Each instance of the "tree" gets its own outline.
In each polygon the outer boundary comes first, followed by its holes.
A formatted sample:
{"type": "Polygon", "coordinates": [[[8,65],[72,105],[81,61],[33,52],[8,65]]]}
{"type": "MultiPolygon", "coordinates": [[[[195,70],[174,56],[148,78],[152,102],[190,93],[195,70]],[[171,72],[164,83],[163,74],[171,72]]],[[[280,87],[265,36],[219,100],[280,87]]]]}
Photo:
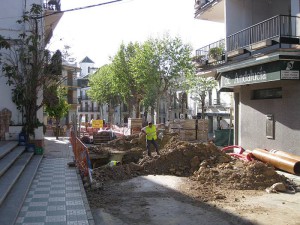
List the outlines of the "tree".
{"type": "Polygon", "coordinates": [[[156,107],[156,104],[159,93],[158,89],[156,85],[157,84],[156,80],[158,76],[158,68],[155,62],[156,55],[155,49],[152,42],[146,41],[136,50],[136,54],[132,59],[130,64],[132,69],[133,75],[135,82],[138,87],[140,96],[140,102],[138,102],[138,106],[143,105],[146,111],[150,108],[153,109],[156,107]]]}
{"type": "Polygon", "coordinates": [[[112,60],[112,69],[114,73],[114,79],[113,79],[122,98],[128,105],[129,113],[132,114],[134,107],[136,113],[133,117],[140,118],[139,106],[140,108],[140,103],[143,98],[144,93],[144,89],[138,79],[139,75],[133,71],[133,67],[132,62],[137,53],[140,47],[139,43],[130,43],[126,46],[122,43],[117,53],[112,60]]]}
{"type": "MultiPolygon", "coordinates": [[[[189,76],[194,73],[194,67],[191,60],[192,51],[192,47],[188,44],[184,44],[182,40],[178,37],[172,38],[168,35],[166,35],[161,39],[150,39],[148,40],[151,46],[152,46],[151,51],[153,51],[153,59],[151,59],[151,65],[155,65],[157,72],[153,73],[155,77],[154,82],[154,87],[156,87],[157,97],[157,110],[159,105],[159,100],[164,97],[167,101],[167,108],[171,108],[171,100],[172,96],[176,96],[176,91],[182,91],[186,89],[184,80],[189,76]]],[[[156,114],[159,116],[159,113],[156,114]]]]}
{"type": "Polygon", "coordinates": [[[114,110],[116,106],[120,104],[121,100],[120,94],[117,87],[115,82],[114,81],[114,74],[111,65],[106,65],[101,67],[98,71],[89,78],[89,84],[90,88],[87,92],[88,96],[93,100],[101,104],[107,104],[108,106],[109,115],[108,118],[108,122],[112,122],[113,120],[114,110]]]}
{"type": "Polygon", "coordinates": [[[209,91],[213,89],[217,86],[217,82],[214,78],[210,77],[208,78],[200,76],[195,75],[188,78],[190,79],[186,80],[190,87],[190,91],[192,99],[200,103],[202,111],[201,118],[205,119],[205,100],[207,95],[209,91]]]}
{"type": "Polygon", "coordinates": [[[55,88],[57,87],[53,86],[49,89],[51,90],[52,88],[52,92],[55,93],[56,99],[56,101],[47,102],[45,106],[45,111],[49,117],[55,118],[56,120],[56,138],[58,141],[59,131],[60,133],[59,124],[60,119],[67,115],[70,106],[67,102],[66,98],[67,94],[67,92],[66,88],[62,87],[55,88]]]}
{"type": "Polygon", "coordinates": [[[0,35],[0,50],[2,48],[9,49],[10,47],[10,45],[4,37],[0,35]]]}
{"type": "Polygon", "coordinates": [[[37,111],[41,109],[45,101],[38,101],[38,99],[43,99],[43,90],[48,87],[48,85],[58,81],[61,71],[59,71],[61,60],[56,60],[57,66],[53,64],[45,69],[45,65],[49,64],[50,56],[49,52],[45,50],[42,33],[42,31],[38,28],[41,27],[42,21],[41,17],[43,10],[41,5],[33,4],[29,12],[25,12],[21,19],[16,22],[25,27],[24,32],[19,34],[19,40],[9,40],[10,44],[9,51],[4,51],[2,59],[2,71],[4,76],[7,77],[7,84],[12,87],[12,100],[16,105],[18,110],[24,113],[25,121],[23,125],[23,129],[28,139],[35,134],[35,129],[43,124],[37,119],[37,111]],[[53,71],[50,69],[57,68],[53,71]]]}

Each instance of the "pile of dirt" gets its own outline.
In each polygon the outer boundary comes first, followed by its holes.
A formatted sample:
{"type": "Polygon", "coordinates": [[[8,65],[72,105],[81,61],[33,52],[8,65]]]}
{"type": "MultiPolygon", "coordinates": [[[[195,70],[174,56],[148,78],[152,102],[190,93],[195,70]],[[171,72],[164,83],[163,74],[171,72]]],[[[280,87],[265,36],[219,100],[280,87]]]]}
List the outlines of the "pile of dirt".
{"type": "Polygon", "coordinates": [[[180,140],[177,135],[172,134],[165,140],[164,147],[160,150],[161,156],[148,157],[143,150],[141,141],[139,136],[127,139],[113,141],[112,145],[109,144],[110,148],[117,148],[118,150],[139,152],[143,157],[138,160],[131,161],[127,160],[121,165],[113,167],[108,166],[104,166],[94,169],[93,174],[94,179],[99,182],[114,180],[122,180],[131,178],[137,176],[150,174],[165,175],[172,175],[189,177],[196,184],[195,188],[205,187],[210,189],[214,186],[222,186],[222,188],[244,190],[262,190],[277,182],[285,182],[286,178],[276,173],[273,167],[259,161],[253,161],[247,162],[233,158],[227,154],[221,151],[212,143],[192,143],[180,140]]]}
{"type": "Polygon", "coordinates": [[[237,159],[232,159],[231,162],[212,165],[205,161],[201,163],[199,168],[190,178],[205,186],[211,185],[212,184],[221,186],[228,189],[247,190],[263,190],[268,187],[278,182],[285,182],[286,178],[283,176],[276,173],[275,169],[271,166],[262,162],[256,160],[247,162],[237,159]]]}

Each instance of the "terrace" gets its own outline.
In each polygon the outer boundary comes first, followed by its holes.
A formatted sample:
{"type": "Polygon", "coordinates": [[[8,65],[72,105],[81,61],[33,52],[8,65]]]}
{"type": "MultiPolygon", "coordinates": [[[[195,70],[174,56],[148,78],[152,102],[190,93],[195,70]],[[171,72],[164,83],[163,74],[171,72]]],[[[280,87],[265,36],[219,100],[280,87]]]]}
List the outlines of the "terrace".
{"type": "Polygon", "coordinates": [[[299,39],[300,33],[297,29],[297,25],[300,24],[300,17],[285,15],[278,15],[246,28],[223,39],[203,47],[196,50],[196,55],[195,60],[200,68],[205,69],[215,68],[231,61],[239,60],[251,57],[260,53],[266,53],[269,51],[274,51],[280,49],[296,49],[299,44],[299,39]]]}

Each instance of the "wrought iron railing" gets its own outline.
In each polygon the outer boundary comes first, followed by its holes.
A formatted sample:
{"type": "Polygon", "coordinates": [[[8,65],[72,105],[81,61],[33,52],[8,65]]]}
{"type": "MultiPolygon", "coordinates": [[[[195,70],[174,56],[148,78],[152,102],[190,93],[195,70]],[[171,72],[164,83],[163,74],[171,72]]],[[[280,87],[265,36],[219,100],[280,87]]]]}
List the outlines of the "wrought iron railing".
{"type": "Polygon", "coordinates": [[[44,0],[43,7],[44,9],[49,10],[57,11],[61,11],[61,5],[60,0],[44,0]]]}
{"type": "MultiPolygon", "coordinates": [[[[225,43],[225,39],[215,42],[203,47],[196,50],[196,56],[195,61],[203,65],[203,64],[216,65],[216,61],[219,64],[225,63],[225,58],[215,57],[216,59],[215,61],[209,62],[209,59],[212,58],[212,50],[216,50],[216,48],[224,48],[224,52],[222,54],[219,50],[219,55],[225,55],[225,52],[228,52],[242,48],[246,48],[251,45],[265,40],[272,39],[274,40],[283,37],[299,38],[299,35],[297,33],[297,24],[300,24],[300,17],[283,15],[278,15],[246,28],[238,32],[231,35],[226,38],[226,46],[225,43]]],[[[278,40],[279,42],[282,40],[278,40]]]]}
{"type": "Polygon", "coordinates": [[[194,7],[197,11],[196,14],[199,13],[200,10],[208,6],[213,4],[219,0],[196,0],[195,3],[194,7]]]}
{"type": "Polygon", "coordinates": [[[206,63],[208,60],[213,59],[215,60],[213,61],[221,61],[225,59],[222,57],[225,53],[225,39],[223,39],[216,42],[215,42],[203,47],[196,50],[196,61],[199,63],[206,63]]]}
{"type": "Polygon", "coordinates": [[[269,39],[273,39],[279,37],[298,37],[296,33],[297,29],[296,25],[300,23],[300,17],[283,15],[278,15],[261,22],[240,31],[227,37],[226,40],[226,47],[227,51],[232,51],[237,49],[246,47],[252,44],[269,39]]]}

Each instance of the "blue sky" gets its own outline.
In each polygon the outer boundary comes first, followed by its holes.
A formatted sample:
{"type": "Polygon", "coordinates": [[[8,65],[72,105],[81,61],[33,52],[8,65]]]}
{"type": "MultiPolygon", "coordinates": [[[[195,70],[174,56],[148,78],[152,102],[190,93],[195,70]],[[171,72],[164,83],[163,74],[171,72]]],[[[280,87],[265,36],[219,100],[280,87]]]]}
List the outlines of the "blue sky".
{"type": "MultiPolygon", "coordinates": [[[[122,42],[127,43],[131,41],[135,41],[142,42],[151,37],[162,37],[164,33],[168,33],[172,36],[179,36],[186,43],[191,44],[194,50],[201,47],[218,40],[224,37],[224,27],[221,23],[216,23],[194,19],[194,0],[123,0],[123,1],[111,4],[78,11],[66,12],[63,16],[55,30],[49,45],[50,50],[63,49],[65,43],[72,47],[70,51],[78,63],[86,56],[92,59],[98,67],[103,65],[109,62],[109,56],[113,56],[117,51],[122,42]]],[[[98,4],[107,1],[99,0],[61,0],[62,10],[70,9],[90,5],[98,4]]]]}

